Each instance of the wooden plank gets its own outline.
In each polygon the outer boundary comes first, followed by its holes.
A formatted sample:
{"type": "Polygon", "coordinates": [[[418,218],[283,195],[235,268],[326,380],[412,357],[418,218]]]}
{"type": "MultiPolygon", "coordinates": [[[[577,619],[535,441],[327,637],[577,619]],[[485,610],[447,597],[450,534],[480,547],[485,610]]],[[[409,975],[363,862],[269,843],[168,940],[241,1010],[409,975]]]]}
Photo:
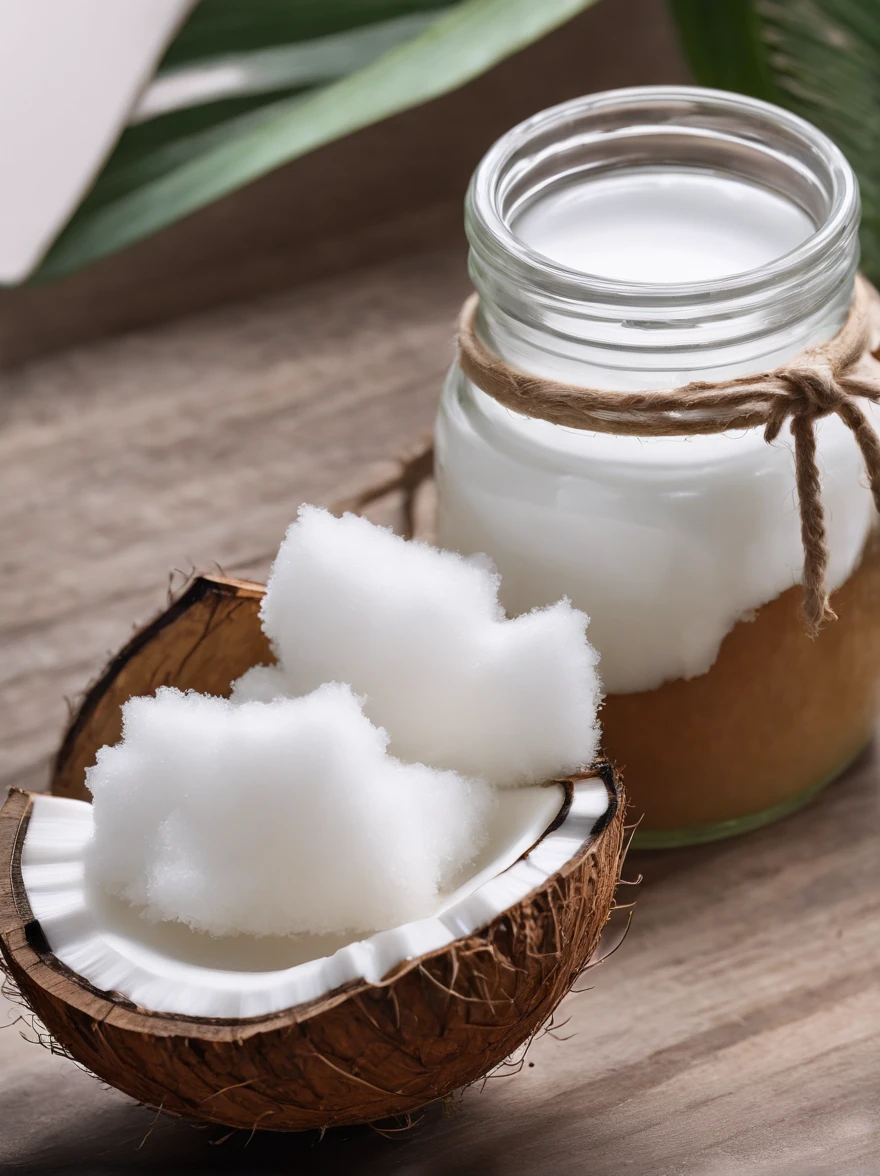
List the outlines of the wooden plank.
{"type": "Polygon", "coordinates": [[[31,785],[51,751],[64,715],[64,695],[74,696],[126,639],[136,621],[145,621],[163,602],[170,573],[220,565],[227,573],[265,575],[270,557],[301,500],[329,500],[353,488],[421,428],[429,427],[445,371],[452,357],[455,310],[467,286],[461,242],[253,304],[221,310],[189,322],[34,363],[6,377],[0,416],[0,544],[7,570],[0,585],[0,632],[5,654],[0,665],[0,701],[11,738],[7,739],[0,782],[31,785]]]}

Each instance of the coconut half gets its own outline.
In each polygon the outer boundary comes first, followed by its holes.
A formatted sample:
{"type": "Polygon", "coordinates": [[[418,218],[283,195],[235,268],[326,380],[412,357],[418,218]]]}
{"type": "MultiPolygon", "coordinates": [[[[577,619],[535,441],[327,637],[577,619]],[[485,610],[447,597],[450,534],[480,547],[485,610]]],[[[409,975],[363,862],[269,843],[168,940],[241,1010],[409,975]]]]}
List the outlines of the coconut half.
{"type": "Polygon", "coordinates": [[[615,772],[606,764],[572,780],[503,793],[487,847],[429,918],[367,936],[215,939],[177,924],[150,924],[128,905],[91,891],[84,880],[83,853],[92,825],[83,776],[100,746],[120,738],[120,703],[163,684],[226,695],[232,680],[255,662],[271,660],[258,620],[261,586],[205,576],[127,645],[85,699],[58,753],[52,797],[12,791],[0,815],[0,947],[13,982],[52,1035],[80,1064],[137,1100],[186,1118],[250,1129],[296,1130],[366,1122],[406,1113],[478,1079],[516,1050],[546,1021],[592,955],[611,910],[620,867],[624,802],[615,772]]]}

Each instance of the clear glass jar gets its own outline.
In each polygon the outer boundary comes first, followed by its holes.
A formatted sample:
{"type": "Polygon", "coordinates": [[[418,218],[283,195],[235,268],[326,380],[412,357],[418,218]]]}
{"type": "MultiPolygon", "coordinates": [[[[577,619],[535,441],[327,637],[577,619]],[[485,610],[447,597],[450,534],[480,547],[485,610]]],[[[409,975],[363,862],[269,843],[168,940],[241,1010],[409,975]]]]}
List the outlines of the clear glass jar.
{"type": "MultiPolygon", "coordinates": [[[[828,579],[840,619],[811,641],[800,616],[801,545],[789,434],[768,446],[759,430],[694,437],[638,438],[591,434],[512,414],[452,369],[443,394],[436,430],[440,542],[459,551],[489,553],[502,573],[501,597],[511,615],[567,596],[588,614],[607,694],[602,717],[606,752],[622,766],[636,811],[644,814],[639,841],[659,846],[708,840],[758,826],[798,807],[856,756],[871,737],[880,687],[880,560],[872,546],[874,512],[855,441],[837,417],[820,420],[817,433],[831,556],[828,579]]],[[[507,133],[488,153],[472,178],[465,211],[472,279],[480,295],[478,331],[491,348],[519,369],[589,386],[626,390],[661,388],[767,370],[835,334],[847,316],[857,264],[859,203],[856,179],[838,149],[815,128],[781,109],[740,96],[695,88],[649,87],[594,95],[543,112],[507,133]]]]}

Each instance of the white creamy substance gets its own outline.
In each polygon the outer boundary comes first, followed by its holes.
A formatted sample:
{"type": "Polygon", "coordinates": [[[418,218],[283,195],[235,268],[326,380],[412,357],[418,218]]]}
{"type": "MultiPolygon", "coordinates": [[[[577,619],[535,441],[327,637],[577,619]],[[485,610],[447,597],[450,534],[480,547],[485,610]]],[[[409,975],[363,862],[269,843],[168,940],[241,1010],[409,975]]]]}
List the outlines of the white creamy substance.
{"type": "MultiPolygon", "coordinates": [[[[590,639],[601,655],[600,672],[607,692],[632,692],[655,688],[667,680],[697,676],[712,668],[723,639],[737,621],[800,581],[803,561],[790,434],[785,428],[776,443],[768,446],[759,430],[723,435],[648,439],[590,434],[515,415],[464,382],[460,373],[453,371],[437,424],[440,543],[463,553],[488,552],[502,574],[501,600],[511,615],[556,600],[563,594],[591,616],[590,639]]],[[[614,279],[658,284],[723,277],[763,265],[796,247],[813,231],[806,214],[779,195],[734,179],[702,173],[643,171],[552,190],[518,217],[515,231],[531,248],[568,267],[614,279]]],[[[822,420],[816,429],[831,557],[827,580],[831,590],[844,582],[856,567],[875,514],[859,451],[848,429],[835,417],[822,420]]],[[[620,388],[666,387],[698,378],[720,378],[706,355],[701,370],[664,371],[648,381],[625,370],[626,356],[613,355],[607,369],[535,351],[529,369],[575,383],[620,388]]],[[[774,349],[773,338],[761,345],[762,355],[736,369],[746,372],[777,365],[819,337],[774,349]]],[[[820,337],[830,338],[839,324],[829,322],[820,337]]],[[[523,368],[523,355],[508,354],[510,361],[523,368]]]]}
{"type": "Polygon", "coordinates": [[[641,170],[608,175],[585,183],[556,187],[522,212],[516,220],[517,235],[537,252],[571,269],[620,281],[659,284],[708,280],[753,270],[794,249],[813,233],[813,224],[805,212],[782,196],[743,181],[700,171],[641,170]]]}

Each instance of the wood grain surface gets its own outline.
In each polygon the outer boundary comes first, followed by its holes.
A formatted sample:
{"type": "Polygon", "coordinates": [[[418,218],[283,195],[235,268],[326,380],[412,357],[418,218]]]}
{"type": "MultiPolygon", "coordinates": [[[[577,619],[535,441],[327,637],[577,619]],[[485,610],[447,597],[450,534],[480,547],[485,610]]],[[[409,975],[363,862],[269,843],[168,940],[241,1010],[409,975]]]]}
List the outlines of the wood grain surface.
{"type": "MultiPolygon", "coordinates": [[[[386,1135],[362,1128],[298,1136],[230,1135],[162,1121],[22,1036],[12,1006],[0,1036],[0,1169],[5,1173],[272,1172],[493,1176],[726,1176],[730,1174],[849,1176],[878,1173],[880,1071],[880,881],[877,759],[871,752],[808,809],[771,829],[714,846],[631,858],[626,876],[645,875],[629,937],[562,1005],[561,1027],[535,1044],[520,1072],[467,1091],[451,1115],[433,1108],[409,1133],[386,1135]]],[[[468,284],[458,236],[389,262],[276,296],[33,363],[5,377],[0,395],[0,521],[2,644],[3,783],[39,789],[65,717],[65,703],[164,601],[168,576],[197,567],[260,578],[300,500],[332,500],[389,469],[385,457],[430,423],[443,373],[451,357],[454,314],[468,284]]]]}

